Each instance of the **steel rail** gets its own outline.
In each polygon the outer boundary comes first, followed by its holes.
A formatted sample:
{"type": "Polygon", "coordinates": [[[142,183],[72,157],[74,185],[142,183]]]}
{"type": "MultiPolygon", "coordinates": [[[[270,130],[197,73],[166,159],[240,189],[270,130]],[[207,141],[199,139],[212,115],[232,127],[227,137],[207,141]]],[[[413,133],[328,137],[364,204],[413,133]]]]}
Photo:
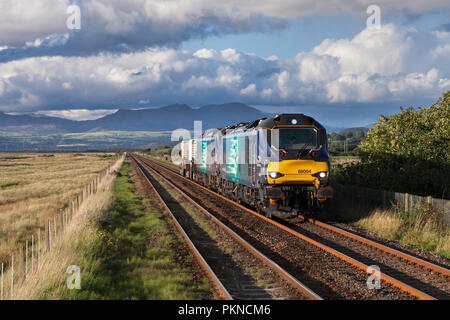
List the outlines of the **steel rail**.
{"type": "MultiPolygon", "coordinates": [[[[144,161],[150,162],[159,167],[169,170],[190,183],[197,186],[247,212],[303,240],[335,256],[340,259],[345,261],[365,272],[368,270],[369,266],[338,251],[330,247],[308,237],[299,233],[296,231],[286,226],[264,216],[228,198],[181,175],[173,169],[161,164],[155,160],[143,157],[144,161]]],[[[437,299],[384,273],[380,271],[380,279],[401,290],[421,300],[435,300],[437,299]]]]}
{"type": "Polygon", "coordinates": [[[379,250],[390,254],[398,257],[402,259],[406,260],[411,263],[419,265],[424,268],[432,270],[441,274],[447,277],[450,277],[450,270],[440,266],[397,250],[363,237],[347,231],[340,228],[317,220],[300,215],[298,216],[308,222],[316,225],[327,230],[340,234],[344,236],[365,244],[379,250]]]}
{"type": "Polygon", "coordinates": [[[144,177],[146,181],[156,195],[160,202],[164,207],[169,214],[175,225],[178,230],[184,238],[186,243],[193,253],[200,265],[202,267],[209,277],[217,287],[220,293],[225,300],[234,300],[230,294],[217,276],[203,257],[182,227],[166,203],[162,198],[141,167],[136,159],[132,155],[131,157],[136,163],[138,168],[144,177]]]}
{"type": "MultiPolygon", "coordinates": [[[[328,230],[360,242],[379,250],[398,257],[407,261],[413,264],[421,265],[424,268],[434,271],[443,275],[443,276],[450,277],[450,270],[446,268],[406,253],[387,246],[366,238],[347,231],[340,228],[318,220],[308,217],[308,218],[302,215],[298,216],[303,219],[303,220],[328,230]]],[[[176,173],[178,173],[175,169],[175,167],[171,168],[168,166],[164,166],[176,173]]],[[[159,161],[151,160],[154,161],[159,163],[159,161]]]]}
{"type": "Polygon", "coordinates": [[[174,189],[178,192],[187,200],[200,210],[210,219],[231,236],[240,244],[253,254],[257,258],[274,271],[282,278],[286,281],[293,287],[307,296],[311,299],[316,300],[323,300],[321,297],[286,271],[272,260],[263,254],[240,236],[211,213],[166,178],[148,165],[149,164],[144,164],[144,166],[162,179],[174,189]]]}

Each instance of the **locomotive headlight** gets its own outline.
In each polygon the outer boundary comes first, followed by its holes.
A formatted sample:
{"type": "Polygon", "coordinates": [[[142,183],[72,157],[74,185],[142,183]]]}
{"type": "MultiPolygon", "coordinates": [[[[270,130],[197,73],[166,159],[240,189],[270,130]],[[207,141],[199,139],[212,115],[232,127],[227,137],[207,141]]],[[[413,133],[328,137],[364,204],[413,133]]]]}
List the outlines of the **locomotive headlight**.
{"type": "Polygon", "coordinates": [[[279,172],[272,172],[274,171],[268,173],[269,175],[272,179],[276,179],[281,177],[285,175],[279,172]]]}
{"type": "Polygon", "coordinates": [[[327,174],[327,172],[319,172],[319,177],[322,178],[326,178],[327,174]]]}

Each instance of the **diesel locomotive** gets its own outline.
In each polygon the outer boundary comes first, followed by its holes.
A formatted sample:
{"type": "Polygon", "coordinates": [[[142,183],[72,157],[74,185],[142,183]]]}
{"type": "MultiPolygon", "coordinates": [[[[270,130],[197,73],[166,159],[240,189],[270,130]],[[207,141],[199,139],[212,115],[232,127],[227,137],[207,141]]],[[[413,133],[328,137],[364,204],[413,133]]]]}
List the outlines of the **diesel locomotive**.
{"type": "Polygon", "coordinates": [[[181,153],[180,173],[185,176],[229,198],[252,207],[266,216],[296,216],[303,208],[323,208],[327,198],[332,198],[333,190],[328,184],[330,169],[326,130],[321,124],[311,117],[301,114],[281,114],[271,118],[264,118],[249,122],[245,122],[219,129],[209,129],[194,139],[181,141],[181,153]]]}

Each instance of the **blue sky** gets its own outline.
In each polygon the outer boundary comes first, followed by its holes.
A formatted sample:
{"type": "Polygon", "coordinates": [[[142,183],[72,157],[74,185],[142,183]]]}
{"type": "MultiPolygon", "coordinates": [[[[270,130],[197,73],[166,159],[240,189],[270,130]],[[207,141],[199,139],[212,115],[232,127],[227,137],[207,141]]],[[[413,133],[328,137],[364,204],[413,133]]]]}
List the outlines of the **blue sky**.
{"type": "Polygon", "coordinates": [[[379,115],[398,112],[400,106],[428,106],[450,87],[450,5],[448,1],[435,0],[426,2],[417,0],[378,1],[381,17],[380,28],[366,28],[367,8],[372,1],[359,0],[333,1],[294,0],[272,1],[249,0],[245,2],[234,0],[135,0],[131,2],[119,0],[3,0],[0,6],[0,111],[11,113],[35,112],[79,120],[95,118],[121,108],[133,109],[183,103],[194,106],[235,101],[246,103],[266,112],[300,112],[310,114],[326,124],[336,126],[360,126],[376,122],[379,115]],[[78,4],[80,16],[74,15],[72,3],[78,4]],[[80,29],[71,29],[67,26],[78,21],[80,29]]]}
{"type": "MultiPolygon", "coordinates": [[[[234,34],[222,36],[215,36],[204,39],[200,39],[190,40],[182,43],[182,48],[191,51],[196,51],[202,48],[212,48],[218,50],[223,50],[229,48],[233,48],[239,51],[247,53],[254,53],[259,56],[264,57],[275,55],[281,58],[292,58],[300,52],[311,50],[327,38],[339,39],[346,38],[352,38],[366,27],[367,14],[358,16],[350,13],[327,14],[326,15],[320,14],[313,15],[291,20],[286,28],[264,33],[234,34]]],[[[382,23],[392,23],[398,25],[412,27],[426,31],[432,31],[445,24],[450,22],[450,10],[445,10],[441,11],[431,12],[424,15],[414,16],[410,16],[404,13],[399,13],[386,15],[382,15],[382,23]]]]}
{"type": "Polygon", "coordinates": [[[218,50],[223,50],[228,48],[232,48],[247,53],[254,53],[259,56],[264,57],[268,57],[275,55],[281,58],[292,58],[300,52],[305,51],[309,51],[322,42],[326,38],[347,38],[352,37],[362,30],[365,26],[365,20],[362,20],[353,15],[347,14],[340,14],[336,15],[317,15],[310,17],[305,17],[290,21],[287,28],[264,33],[235,34],[218,37],[212,37],[187,41],[182,44],[183,48],[190,51],[196,51],[202,48],[212,48],[218,50]]]}

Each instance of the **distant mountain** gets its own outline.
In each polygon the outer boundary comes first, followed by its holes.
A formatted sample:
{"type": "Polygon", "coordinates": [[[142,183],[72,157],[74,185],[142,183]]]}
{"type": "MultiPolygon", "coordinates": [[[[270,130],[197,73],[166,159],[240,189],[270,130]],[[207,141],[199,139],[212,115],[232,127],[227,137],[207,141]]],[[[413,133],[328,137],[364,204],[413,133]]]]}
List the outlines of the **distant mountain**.
{"type": "Polygon", "coordinates": [[[353,128],[347,128],[338,132],[337,133],[345,136],[349,134],[347,133],[351,133],[362,132],[367,133],[370,129],[366,127],[357,127],[353,128]]]}
{"type": "MultiPolygon", "coordinates": [[[[242,103],[228,103],[224,104],[208,105],[198,108],[193,108],[184,104],[175,104],[159,108],[135,110],[119,110],[115,113],[96,120],[77,121],[34,114],[18,115],[5,114],[0,112],[0,151],[23,150],[101,150],[115,148],[147,148],[170,143],[170,133],[161,133],[155,135],[154,131],[170,131],[180,128],[191,130],[196,120],[202,120],[202,129],[218,128],[246,121],[252,121],[269,115],[242,103]],[[112,131],[125,131],[123,132],[110,132],[112,131]],[[96,132],[103,132],[101,135],[96,132]]],[[[368,128],[348,128],[350,129],[326,126],[327,131],[332,137],[336,148],[340,148],[342,141],[348,138],[350,142],[357,138],[362,138],[368,128]]]]}
{"type": "Polygon", "coordinates": [[[362,127],[355,127],[351,128],[343,127],[338,127],[323,125],[326,127],[327,133],[335,133],[344,134],[351,131],[352,132],[362,131],[365,133],[367,133],[372,127],[373,129],[374,124],[369,124],[369,125],[362,127]]]}
{"type": "Polygon", "coordinates": [[[77,130],[78,126],[75,121],[55,117],[51,117],[33,114],[29,115],[10,115],[0,112],[0,132],[9,132],[34,133],[45,134],[56,133],[71,132],[71,130],[77,130]]]}
{"type": "Polygon", "coordinates": [[[120,109],[115,113],[96,120],[76,121],[39,115],[8,115],[0,112],[0,132],[8,132],[37,133],[41,134],[79,132],[112,131],[118,130],[125,131],[164,131],[173,130],[178,128],[193,129],[194,121],[203,121],[203,129],[218,128],[245,121],[251,121],[262,117],[265,115],[258,110],[242,103],[226,103],[228,104],[209,105],[196,109],[184,104],[176,104],[158,108],[135,110],[126,110],[120,109]]]}
{"type": "Polygon", "coordinates": [[[218,128],[240,122],[245,121],[250,121],[265,116],[259,111],[242,103],[230,103],[218,105],[210,105],[195,109],[183,104],[176,104],[160,108],[136,110],[120,110],[115,113],[96,120],[89,121],[85,121],[86,125],[89,123],[90,130],[103,131],[115,130],[154,131],[160,131],[173,130],[178,128],[193,129],[194,121],[202,121],[203,129],[218,128]]]}
{"type": "Polygon", "coordinates": [[[341,131],[345,129],[345,127],[338,127],[330,126],[323,124],[322,124],[326,129],[327,133],[337,132],[341,131]]]}
{"type": "MultiPolygon", "coordinates": [[[[107,131],[170,131],[178,128],[193,129],[194,121],[202,120],[202,129],[221,128],[225,126],[269,116],[254,108],[238,102],[209,105],[198,108],[193,108],[185,104],[175,104],[159,108],[153,108],[137,110],[127,110],[121,109],[114,113],[95,120],[77,121],[34,114],[20,115],[11,115],[0,112],[0,133],[40,134],[41,135],[71,133],[107,131]]],[[[337,132],[344,130],[369,130],[366,128],[356,128],[334,127],[325,125],[328,133],[337,132]]]]}

